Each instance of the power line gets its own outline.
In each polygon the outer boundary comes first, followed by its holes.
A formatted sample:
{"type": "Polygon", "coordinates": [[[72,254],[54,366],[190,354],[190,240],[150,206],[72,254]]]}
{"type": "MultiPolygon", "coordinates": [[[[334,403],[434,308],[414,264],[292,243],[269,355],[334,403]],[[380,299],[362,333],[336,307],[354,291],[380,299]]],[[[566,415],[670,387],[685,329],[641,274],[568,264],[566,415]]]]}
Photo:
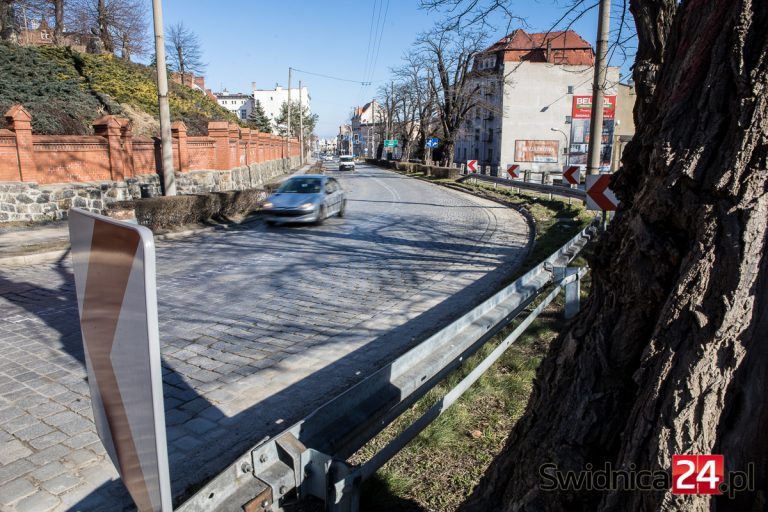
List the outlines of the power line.
{"type": "Polygon", "coordinates": [[[296,72],[303,73],[309,75],[316,76],[328,79],[358,84],[365,86],[370,86],[372,82],[368,81],[362,81],[343,78],[328,75],[319,73],[311,72],[294,68],[291,69],[296,72]]]}
{"type": "Polygon", "coordinates": [[[381,24],[375,56],[374,60],[367,78],[370,84],[371,79],[372,79],[375,72],[381,46],[381,42],[383,37],[389,5],[389,0],[387,0],[386,6],[383,19],[381,24]]]}
{"type": "Polygon", "coordinates": [[[379,0],[374,0],[369,31],[369,36],[366,54],[363,77],[367,75],[368,68],[370,64],[372,41],[376,38],[373,34],[374,20],[376,16],[377,5],[379,2],[379,0]]]}

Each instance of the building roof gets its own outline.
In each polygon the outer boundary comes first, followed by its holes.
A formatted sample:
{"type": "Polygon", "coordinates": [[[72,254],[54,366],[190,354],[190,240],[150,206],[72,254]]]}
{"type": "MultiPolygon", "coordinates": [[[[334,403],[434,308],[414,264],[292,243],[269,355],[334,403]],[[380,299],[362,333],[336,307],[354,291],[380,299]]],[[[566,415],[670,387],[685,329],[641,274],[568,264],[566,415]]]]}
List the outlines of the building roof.
{"type": "Polygon", "coordinates": [[[503,52],[505,62],[543,62],[564,65],[594,65],[594,52],[591,45],[573,30],[536,33],[528,33],[522,29],[517,29],[486,49],[481,53],[503,52]]]}

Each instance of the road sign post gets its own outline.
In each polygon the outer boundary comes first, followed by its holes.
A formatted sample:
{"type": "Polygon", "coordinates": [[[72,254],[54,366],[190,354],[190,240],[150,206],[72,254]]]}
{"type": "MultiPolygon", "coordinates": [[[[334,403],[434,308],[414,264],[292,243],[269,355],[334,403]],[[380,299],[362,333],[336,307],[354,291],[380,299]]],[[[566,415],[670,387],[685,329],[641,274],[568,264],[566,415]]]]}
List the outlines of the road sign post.
{"type": "Polygon", "coordinates": [[[439,143],[439,139],[436,137],[432,137],[426,141],[426,147],[432,149],[437,148],[439,143]]]}
{"type": "Polygon", "coordinates": [[[476,173],[477,171],[477,160],[468,160],[466,164],[466,169],[467,167],[468,172],[476,173]]]}
{"type": "Polygon", "coordinates": [[[510,178],[515,179],[519,178],[519,168],[520,166],[516,164],[512,164],[507,167],[507,172],[510,177],[510,178]]]}
{"type": "Polygon", "coordinates": [[[577,186],[580,184],[581,174],[581,168],[578,166],[564,166],[563,176],[569,184],[577,186]]]}
{"type": "Polygon", "coordinates": [[[161,363],[158,329],[154,243],[151,231],[145,227],[118,221],[72,207],[69,211],[69,226],[76,291],[93,413],[98,435],[140,512],[172,512],[163,399],[161,363]]]}
{"type": "Polygon", "coordinates": [[[614,193],[608,187],[610,183],[611,174],[601,174],[597,175],[586,175],[586,201],[588,210],[599,211],[615,211],[619,202],[614,193]]]}

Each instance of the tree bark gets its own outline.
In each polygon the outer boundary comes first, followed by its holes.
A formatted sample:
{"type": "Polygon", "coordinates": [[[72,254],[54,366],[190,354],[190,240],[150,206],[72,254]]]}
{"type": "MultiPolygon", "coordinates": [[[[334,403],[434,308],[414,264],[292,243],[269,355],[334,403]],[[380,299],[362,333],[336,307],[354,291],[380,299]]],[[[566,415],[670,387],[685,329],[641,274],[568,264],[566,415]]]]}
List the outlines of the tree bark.
{"type": "Polygon", "coordinates": [[[64,0],[54,0],[55,25],[54,32],[54,42],[58,45],[62,45],[64,41],[63,39],[64,19],[64,0]]]}
{"type": "Polygon", "coordinates": [[[768,232],[768,1],[753,0],[631,0],[638,31],[638,52],[634,75],[637,86],[636,135],[628,145],[611,186],[621,201],[616,217],[598,244],[592,260],[593,288],[581,314],[553,344],[538,371],[531,400],[504,448],[464,507],[466,511],[519,510],[765,510],[768,481],[768,343],[768,260],[765,256],[768,232]],[[739,493],[734,500],[696,495],[674,495],[669,489],[657,492],[568,490],[543,492],[538,468],[545,463],[555,463],[561,471],[603,467],[607,462],[617,469],[670,470],[672,454],[725,454],[725,473],[754,467],[756,490],[739,493]]]}

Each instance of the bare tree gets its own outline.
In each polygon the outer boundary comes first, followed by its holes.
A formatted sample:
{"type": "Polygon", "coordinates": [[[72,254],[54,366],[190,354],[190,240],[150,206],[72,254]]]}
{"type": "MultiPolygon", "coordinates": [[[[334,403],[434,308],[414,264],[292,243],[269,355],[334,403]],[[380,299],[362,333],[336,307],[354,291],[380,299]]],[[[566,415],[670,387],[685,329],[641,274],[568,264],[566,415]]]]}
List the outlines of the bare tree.
{"type": "Polygon", "coordinates": [[[470,110],[478,105],[480,98],[480,85],[471,79],[470,73],[474,55],[483,46],[483,37],[477,34],[438,25],[435,29],[419,37],[415,45],[427,65],[427,83],[435,100],[437,114],[440,121],[444,139],[442,165],[449,165],[453,160],[455,142],[461,126],[470,110]]]}
{"type": "MultiPolygon", "coordinates": [[[[583,311],[555,341],[539,368],[528,408],[516,425],[505,446],[463,509],[468,511],[763,510],[768,479],[768,411],[766,404],[768,360],[764,333],[768,332],[768,205],[766,159],[768,152],[768,58],[768,3],[730,0],[680,2],[676,0],[629,0],[637,32],[637,51],[633,73],[637,95],[634,114],[637,133],[627,147],[611,186],[622,203],[591,258],[592,287],[583,311]],[[669,488],[646,491],[626,489],[599,491],[589,487],[543,491],[542,464],[552,464],[560,471],[604,470],[606,464],[623,471],[670,471],[672,454],[724,454],[726,471],[746,471],[752,464],[756,485],[733,496],[674,495],[669,488]]],[[[468,7],[476,0],[434,0],[451,8],[468,7]]]]}
{"type": "Polygon", "coordinates": [[[395,113],[396,117],[400,124],[400,132],[403,139],[403,150],[402,157],[407,160],[417,155],[417,151],[424,148],[426,137],[431,134],[431,129],[434,124],[435,104],[435,91],[428,83],[428,67],[421,55],[415,51],[411,51],[404,57],[405,63],[401,67],[394,70],[394,75],[398,81],[400,92],[395,113]]]}
{"type": "Polygon", "coordinates": [[[188,74],[201,74],[204,72],[206,65],[202,60],[202,50],[197,35],[190,29],[185,26],[182,21],[169,27],[167,33],[167,49],[169,66],[171,69],[180,73],[183,81],[188,74]]]}
{"type": "Polygon", "coordinates": [[[70,0],[65,15],[68,24],[75,30],[82,33],[93,33],[103,51],[117,54],[128,60],[133,55],[145,55],[149,48],[148,26],[146,17],[147,6],[144,0],[70,0]]]}

